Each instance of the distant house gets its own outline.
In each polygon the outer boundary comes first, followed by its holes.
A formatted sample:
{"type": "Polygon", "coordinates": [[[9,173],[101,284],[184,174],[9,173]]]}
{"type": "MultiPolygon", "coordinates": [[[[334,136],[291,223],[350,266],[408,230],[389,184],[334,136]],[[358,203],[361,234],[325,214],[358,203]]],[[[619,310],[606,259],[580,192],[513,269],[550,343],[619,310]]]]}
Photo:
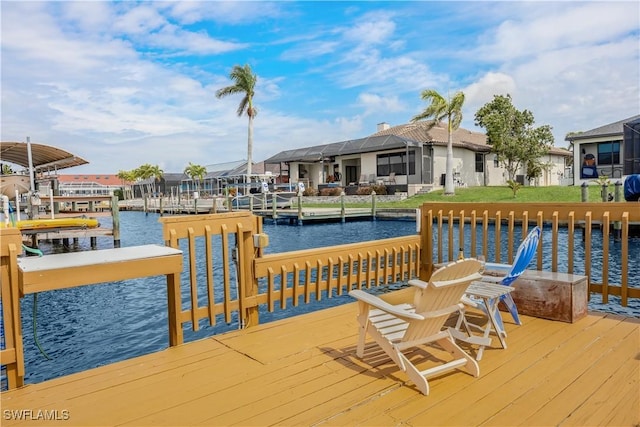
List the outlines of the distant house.
{"type": "MultiPolygon", "coordinates": [[[[406,191],[410,196],[422,190],[428,190],[444,186],[444,181],[448,135],[446,122],[427,130],[427,122],[417,122],[392,127],[386,123],[378,124],[377,132],[364,138],[283,151],[265,160],[265,164],[279,164],[279,174],[287,176],[294,182],[302,182],[311,187],[334,181],[343,186],[354,186],[380,183],[392,186],[398,191],[406,191]]],[[[453,133],[454,181],[458,186],[478,186],[505,185],[507,178],[504,168],[498,165],[496,154],[492,153],[484,134],[460,128],[453,133]]],[[[542,177],[533,182],[528,182],[524,168],[516,179],[525,185],[559,185],[567,174],[565,163],[572,155],[567,149],[552,148],[543,161],[547,165],[542,177]]]]}
{"type": "Polygon", "coordinates": [[[571,134],[564,138],[573,146],[574,186],[603,176],[613,179],[622,179],[625,175],[640,174],[640,114],[632,117],[598,127],[587,131],[571,134]]]}
{"type": "MultiPolygon", "coordinates": [[[[91,196],[104,195],[110,195],[116,190],[123,188],[125,184],[131,184],[124,182],[114,174],[85,174],[80,173],[76,174],[64,174],[46,175],[41,178],[44,180],[51,180],[57,183],[59,195],[91,196]]],[[[41,191],[45,190],[41,187],[41,191]]],[[[42,187],[42,183],[39,185],[42,187]]]]}

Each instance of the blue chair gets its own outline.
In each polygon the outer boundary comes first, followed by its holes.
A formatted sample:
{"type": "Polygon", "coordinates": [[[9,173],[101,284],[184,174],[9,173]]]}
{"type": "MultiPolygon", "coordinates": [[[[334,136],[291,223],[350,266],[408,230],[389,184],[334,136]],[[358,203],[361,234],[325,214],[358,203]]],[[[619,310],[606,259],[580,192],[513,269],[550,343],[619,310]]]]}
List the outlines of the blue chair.
{"type": "MultiPolygon", "coordinates": [[[[499,297],[499,302],[494,299],[488,299],[486,304],[484,300],[465,295],[461,300],[465,304],[481,310],[490,320],[485,328],[467,322],[465,316],[464,309],[460,310],[458,320],[452,334],[457,339],[481,346],[476,359],[480,360],[483,347],[490,344],[489,332],[492,324],[495,324],[496,331],[504,348],[507,348],[504,340],[506,334],[502,318],[497,309],[497,305],[501,300],[506,306],[517,325],[522,325],[516,305],[509,292],[499,297]],[[485,333],[483,337],[472,337],[471,332],[471,327],[476,327],[485,333]],[[462,334],[461,328],[463,323],[467,334],[462,334]]],[[[482,276],[481,282],[489,282],[506,286],[511,286],[530,264],[536,253],[541,234],[541,229],[535,226],[519,246],[512,265],[485,263],[485,270],[498,271],[503,270],[507,273],[503,276],[482,276]]]]}
{"type": "MultiPolygon", "coordinates": [[[[519,246],[512,265],[507,274],[503,277],[483,276],[482,281],[487,281],[502,284],[500,285],[511,286],[515,281],[526,269],[533,259],[536,253],[541,234],[541,229],[536,225],[519,246]]],[[[510,294],[506,294],[500,299],[507,307],[515,323],[518,325],[522,324],[518,314],[517,308],[510,294]]],[[[503,265],[499,264],[485,263],[485,271],[489,269],[495,268],[499,269],[503,265]]],[[[504,329],[501,319],[498,319],[501,328],[504,329]]]]}

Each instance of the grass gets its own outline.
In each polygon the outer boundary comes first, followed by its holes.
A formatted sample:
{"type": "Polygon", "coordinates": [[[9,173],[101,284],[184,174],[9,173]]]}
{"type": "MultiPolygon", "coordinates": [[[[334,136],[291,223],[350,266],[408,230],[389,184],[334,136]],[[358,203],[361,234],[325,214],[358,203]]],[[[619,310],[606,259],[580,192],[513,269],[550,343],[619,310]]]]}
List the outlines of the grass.
{"type": "MultiPolygon", "coordinates": [[[[512,190],[506,186],[492,186],[486,187],[455,188],[455,195],[444,196],[443,190],[437,190],[426,194],[416,195],[401,201],[391,202],[378,202],[377,206],[381,208],[417,208],[425,202],[485,202],[489,203],[500,202],[520,203],[543,202],[573,202],[580,203],[582,199],[582,187],[576,186],[521,187],[514,199],[512,190]]],[[[589,202],[601,202],[601,187],[596,185],[587,186],[589,202]]],[[[346,202],[349,207],[370,207],[371,203],[350,203],[346,202]]],[[[308,207],[336,206],[334,204],[328,204],[316,203],[310,204],[304,203],[308,207]]],[[[613,193],[616,189],[612,186],[608,186],[608,192],[613,193]]]]}

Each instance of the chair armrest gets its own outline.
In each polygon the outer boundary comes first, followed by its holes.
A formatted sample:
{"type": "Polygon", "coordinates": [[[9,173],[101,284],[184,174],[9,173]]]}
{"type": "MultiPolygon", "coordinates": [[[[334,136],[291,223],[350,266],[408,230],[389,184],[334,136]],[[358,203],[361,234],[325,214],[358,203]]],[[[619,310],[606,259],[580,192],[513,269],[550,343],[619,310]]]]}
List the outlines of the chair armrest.
{"type": "Polygon", "coordinates": [[[406,311],[390,304],[375,296],[361,290],[352,290],[348,294],[359,301],[369,305],[400,318],[416,320],[424,320],[425,317],[414,312],[406,311]]]}
{"type": "Polygon", "coordinates": [[[461,303],[470,306],[474,308],[479,308],[479,302],[470,297],[466,295],[462,295],[464,296],[461,299],[461,303]]]}
{"type": "Polygon", "coordinates": [[[408,284],[412,286],[417,287],[421,289],[426,289],[428,285],[428,282],[423,281],[419,279],[412,279],[408,281],[408,284]]]}
{"type": "Polygon", "coordinates": [[[511,270],[512,266],[513,265],[507,264],[506,264],[486,262],[484,266],[484,271],[487,272],[491,272],[495,274],[493,275],[506,275],[511,270]]]}

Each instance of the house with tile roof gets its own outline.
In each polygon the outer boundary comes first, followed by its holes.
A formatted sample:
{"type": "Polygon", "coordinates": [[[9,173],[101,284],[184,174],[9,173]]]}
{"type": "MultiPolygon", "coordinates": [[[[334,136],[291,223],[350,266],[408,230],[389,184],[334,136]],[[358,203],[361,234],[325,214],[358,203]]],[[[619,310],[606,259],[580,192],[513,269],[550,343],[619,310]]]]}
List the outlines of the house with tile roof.
{"type": "MultiPolygon", "coordinates": [[[[380,122],[375,133],[364,138],[283,151],[265,160],[265,164],[276,164],[280,166],[279,174],[295,182],[304,182],[306,186],[316,187],[320,184],[335,181],[344,187],[381,183],[410,195],[443,187],[444,181],[448,135],[446,123],[441,123],[428,130],[428,122],[417,122],[394,126],[380,122]]],[[[454,181],[458,186],[479,186],[506,185],[507,177],[506,171],[498,163],[496,154],[491,152],[491,146],[487,144],[485,134],[460,128],[453,133],[454,181]]],[[[567,182],[566,160],[571,158],[571,151],[553,147],[542,161],[547,165],[542,176],[533,182],[527,181],[524,168],[516,178],[524,185],[559,185],[567,182]]]]}
{"type": "MultiPolygon", "coordinates": [[[[88,196],[109,195],[115,191],[122,188],[126,184],[132,184],[128,182],[124,182],[114,174],[93,174],[80,173],[76,174],[59,174],[45,175],[40,178],[42,182],[49,180],[56,181],[59,194],[64,195],[88,196]]],[[[46,191],[46,185],[45,188],[40,188],[41,191],[46,191]]]]}
{"type": "Polygon", "coordinates": [[[580,185],[584,182],[589,182],[603,176],[616,181],[633,174],[640,174],[640,114],[631,117],[601,126],[582,132],[571,133],[565,138],[573,147],[574,185],[580,185]]]}

